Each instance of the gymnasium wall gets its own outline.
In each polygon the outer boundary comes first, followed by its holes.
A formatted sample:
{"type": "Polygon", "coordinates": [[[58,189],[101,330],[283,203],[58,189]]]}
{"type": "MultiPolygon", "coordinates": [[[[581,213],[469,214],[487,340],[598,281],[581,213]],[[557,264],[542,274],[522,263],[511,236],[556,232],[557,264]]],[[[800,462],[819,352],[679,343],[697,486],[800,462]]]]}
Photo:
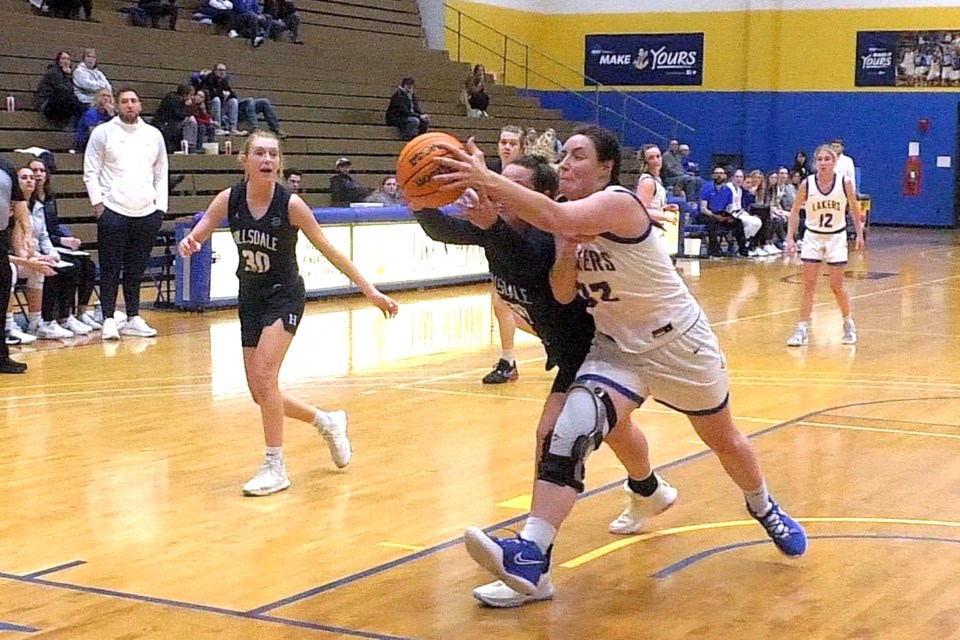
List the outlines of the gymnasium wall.
{"type": "MultiPolygon", "coordinates": [[[[696,158],[707,172],[712,153],[743,153],[747,168],[769,168],[791,163],[796,149],[811,151],[819,143],[840,135],[847,141],[847,150],[862,170],[861,190],[873,197],[872,221],[890,224],[950,226],[954,225],[954,168],[937,168],[936,156],[950,156],[956,165],[958,88],[859,88],[854,86],[857,31],[960,29],[960,1],[938,0],[907,8],[902,0],[848,0],[841,9],[835,0],[691,0],[684,2],[620,0],[485,0],[481,3],[450,0],[452,6],[531,46],[531,51],[511,43],[507,56],[518,62],[526,56],[547,78],[522,73],[519,66],[500,62],[503,42],[464,18],[462,32],[483,42],[471,48],[460,38],[462,60],[481,62],[514,85],[529,86],[547,107],[561,107],[569,119],[593,121],[595,114],[587,103],[558,86],[594,95],[582,82],[585,34],[704,32],[704,70],[702,87],[623,88],[625,92],[697,129],[680,137],[691,144],[696,158]],[[909,142],[919,142],[923,169],[921,195],[902,196],[903,175],[909,142]],[[917,126],[920,118],[930,118],[932,129],[923,135],[917,126]]],[[[639,107],[631,107],[627,114],[664,137],[673,135],[669,122],[639,107]]],[[[635,127],[624,128],[627,144],[638,145],[658,138],[635,127]]],[[[619,112],[624,99],[608,92],[601,99],[619,112]]],[[[456,56],[456,39],[448,28],[447,47],[456,56]]],[[[623,123],[608,117],[603,124],[620,129],[623,123]]],[[[455,13],[447,9],[448,27],[455,13]]]]}

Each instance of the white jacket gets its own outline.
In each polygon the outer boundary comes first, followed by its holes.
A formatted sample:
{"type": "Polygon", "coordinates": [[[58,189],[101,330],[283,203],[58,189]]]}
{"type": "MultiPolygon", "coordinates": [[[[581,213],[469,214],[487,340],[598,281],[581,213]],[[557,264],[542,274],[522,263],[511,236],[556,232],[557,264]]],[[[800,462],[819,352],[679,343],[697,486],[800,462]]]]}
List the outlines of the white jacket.
{"type": "Polygon", "coordinates": [[[73,71],[73,80],[75,95],[82,102],[87,105],[93,105],[96,99],[96,95],[100,90],[105,89],[112,91],[112,86],[106,78],[102,71],[97,68],[91,69],[81,62],[73,71]]]}
{"type": "Polygon", "coordinates": [[[131,217],[145,217],[157,210],[166,212],[168,208],[168,162],[164,140],[160,131],[139,118],[133,125],[126,124],[117,116],[95,128],[91,134],[85,153],[83,178],[92,205],[102,204],[113,211],[131,217]]]}

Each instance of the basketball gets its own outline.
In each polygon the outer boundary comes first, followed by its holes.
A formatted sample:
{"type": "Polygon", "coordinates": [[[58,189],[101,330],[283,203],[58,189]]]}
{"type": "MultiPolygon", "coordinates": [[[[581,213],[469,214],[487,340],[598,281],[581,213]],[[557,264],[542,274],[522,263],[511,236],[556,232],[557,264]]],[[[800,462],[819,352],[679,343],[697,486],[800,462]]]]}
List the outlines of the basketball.
{"type": "Polygon", "coordinates": [[[456,191],[440,191],[442,184],[431,179],[435,176],[447,172],[446,168],[436,161],[437,159],[449,155],[448,151],[436,145],[441,142],[463,149],[462,143],[450,134],[442,132],[429,132],[418,136],[407,143],[398,158],[396,177],[405,199],[412,210],[435,208],[450,204],[461,195],[456,191]]]}

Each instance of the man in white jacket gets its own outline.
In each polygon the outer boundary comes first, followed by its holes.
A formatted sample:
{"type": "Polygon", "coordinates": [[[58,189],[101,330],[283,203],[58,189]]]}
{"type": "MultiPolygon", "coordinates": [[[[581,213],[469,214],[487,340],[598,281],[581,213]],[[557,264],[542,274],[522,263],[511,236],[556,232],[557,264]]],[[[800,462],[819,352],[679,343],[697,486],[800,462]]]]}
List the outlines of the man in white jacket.
{"type": "Polygon", "coordinates": [[[102,71],[97,68],[98,57],[95,49],[89,48],[83,50],[83,59],[74,70],[72,75],[75,95],[86,107],[95,106],[97,95],[103,89],[109,90],[112,94],[112,87],[102,71]]]}
{"type": "Polygon", "coordinates": [[[100,296],[104,320],[102,332],[102,340],[118,340],[121,334],[142,337],[153,337],[158,333],[139,316],[140,284],[168,206],[168,163],[164,140],[159,130],[145,123],[140,117],[142,105],[136,91],[124,87],[117,94],[117,116],[93,130],[84,156],[84,181],[97,218],[101,281],[100,296]],[[121,270],[124,299],[128,319],[122,330],[118,330],[114,315],[121,270]]]}
{"type": "Polygon", "coordinates": [[[844,153],[845,144],[843,139],[837,138],[832,141],[830,145],[833,151],[837,154],[837,158],[835,166],[835,173],[845,178],[854,188],[856,193],[856,178],[855,165],[853,159],[844,153]]]}

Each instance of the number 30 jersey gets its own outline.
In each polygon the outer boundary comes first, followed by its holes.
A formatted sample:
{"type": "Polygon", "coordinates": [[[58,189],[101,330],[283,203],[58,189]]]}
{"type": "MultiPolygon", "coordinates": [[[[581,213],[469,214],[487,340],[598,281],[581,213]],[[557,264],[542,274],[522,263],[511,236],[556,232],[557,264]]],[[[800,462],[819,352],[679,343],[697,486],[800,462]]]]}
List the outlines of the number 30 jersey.
{"type": "MultiPolygon", "coordinates": [[[[642,353],[658,347],[680,336],[694,324],[702,313],[700,306],[684,283],[662,245],[652,233],[652,225],[646,234],[636,238],[621,238],[607,232],[582,245],[578,257],[577,285],[580,295],[587,298],[588,310],[594,317],[597,331],[611,337],[623,351],[642,353]]],[[[611,186],[606,189],[636,199],[632,193],[623,187],[611,186]]]]}
{"type": "Polygon", "coordinates": [[[231,189],[228,207],[228,219],[231,233],[239,251],[239,262],[237,274],[241,287],[270,285],[295,281],[299,275],[296,257],[296,248],[298,229],[290,224],[288,212],[290,194],[281,184],[275,184],[273,198],[265,214],[258,219],[253,217],[247,204],[247,181],[242,181],[231,189]]]}

